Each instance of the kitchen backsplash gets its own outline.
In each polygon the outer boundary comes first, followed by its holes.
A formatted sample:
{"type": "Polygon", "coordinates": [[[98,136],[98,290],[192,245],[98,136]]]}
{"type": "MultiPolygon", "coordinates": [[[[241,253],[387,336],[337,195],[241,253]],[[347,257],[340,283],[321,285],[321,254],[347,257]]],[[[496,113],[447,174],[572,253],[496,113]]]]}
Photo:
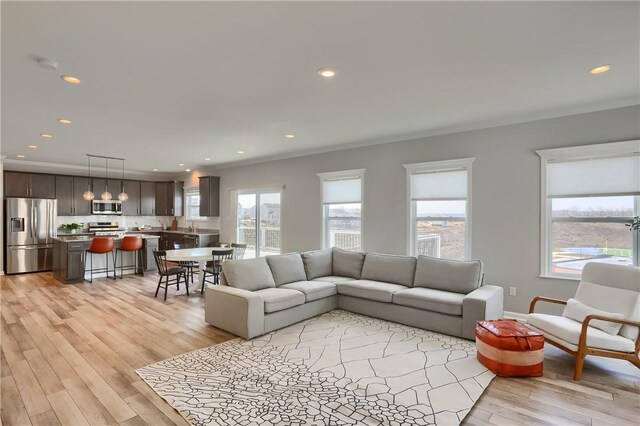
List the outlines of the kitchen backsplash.
{"type": "MultiPolygon", "coordinates": [[[[88,216],[57,216],[56,225],[58,229],[62,224],[77,223],[82,223],[86,229],[89,222],[118,222],[121,227],[129,228],[133,229],[139,226],[147,225],[153,227],[157,227],[170,226],[174,217],[146,216],[124,216],[102,215],[90,215],[88,216]]],[[[218,230],[220,221],[218,217],[212,217],[205,220],[194,221],[194,225],[199,229],[218,230]]],[[[178,226],[187,228],[191,225],[191,221],[186,221],[183,217],[178,217],[178,226]]]]}

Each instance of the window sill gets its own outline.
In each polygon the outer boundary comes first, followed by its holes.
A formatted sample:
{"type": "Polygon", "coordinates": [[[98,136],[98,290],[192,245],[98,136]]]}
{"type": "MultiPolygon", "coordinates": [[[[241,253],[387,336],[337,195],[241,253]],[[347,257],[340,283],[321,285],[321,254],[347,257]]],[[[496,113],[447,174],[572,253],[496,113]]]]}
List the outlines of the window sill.
{"type": "Polygon", "coordinates": [[[581,278],[577,277],[571,277],[554,275],[546,274],[540,274],[539,276],[540,278],[551,279],[561,280],[570,281],[577,281],[577,282],[581,281],[581,278]]]}

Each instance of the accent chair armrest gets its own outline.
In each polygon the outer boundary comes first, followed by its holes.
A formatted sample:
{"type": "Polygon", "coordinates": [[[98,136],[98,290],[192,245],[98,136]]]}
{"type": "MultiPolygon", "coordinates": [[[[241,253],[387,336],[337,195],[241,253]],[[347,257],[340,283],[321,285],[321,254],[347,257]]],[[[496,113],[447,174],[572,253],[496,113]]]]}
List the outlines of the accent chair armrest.
{"type": "Polygon", "coordinates": [[[539,300],[540,301],[556,304],[566,305],[567,303],[566,301],[558,299],[551,298],[540,296],[536,296],[532,301],[530,305],[529,313],[534,313],[535,306],[539,300]]]}
{"type": "Polygon", "coordinates": [[[217,285],[219,286],[209,286],[205,291],[205,321],[209,324],[244,338],[249,339],[264,334],[264,302],[261,296],[250,291],[230,287],[217,285]]]}
{"type": "MultiPolygon", "coordinates": [[[[590,320],[599,320],[622,324],[631,326],[640,327],[640,322],[636,321],[614,318],[603,315],[592,314],[586,316],[582,324],[579,346],[581,348],[586,347],[587,331],[589,324],[590,320]]],[[[636,339],[635,346],[636,353],[640,348],[640,335],[639,334],[636,339]]]]}
{"type": "Polygon", "coordinates": [[[462,337],[469,339],[475,339],[475,328],[477,321],[492,319],[499,319],[503,317],[503,304],[504,292],[502,286],[484,285],[466,295],[463,300],[463,308],[462,337]]]}

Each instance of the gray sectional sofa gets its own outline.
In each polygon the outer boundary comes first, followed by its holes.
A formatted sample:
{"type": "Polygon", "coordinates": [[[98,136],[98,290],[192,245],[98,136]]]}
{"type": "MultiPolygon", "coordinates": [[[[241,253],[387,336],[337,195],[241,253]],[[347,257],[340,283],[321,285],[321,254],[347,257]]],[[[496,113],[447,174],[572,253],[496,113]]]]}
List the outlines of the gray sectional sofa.
{"type": "Polygon", "coordinates": [[[207,287],[205,294],[205,319],[207,323],[247,339],[281,328],[338,308],[353,312],[469,339],[474,339],[476,321],[501,318],[503,313],[503,288],[498,286],[483,285],[483,267],[480,261],[460,262],[421,256],[417,258],[369,253],[350,252],[334,248],[303,253],[292,253],[255,259],[226,261],[222,264],[221,285],[207,287]]]}

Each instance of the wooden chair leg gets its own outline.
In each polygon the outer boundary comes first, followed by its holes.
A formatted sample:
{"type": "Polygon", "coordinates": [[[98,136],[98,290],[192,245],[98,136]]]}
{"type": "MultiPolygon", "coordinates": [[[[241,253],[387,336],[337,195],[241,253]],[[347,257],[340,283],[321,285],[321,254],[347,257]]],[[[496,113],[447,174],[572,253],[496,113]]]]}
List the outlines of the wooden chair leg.
{"type": "Polygon", "coordinates": [[[584,356],[580,354],[579,353],[576,359],[576,363],[573,378],[576,381],[580,381],[582,376],[582,372],[584,363],[584,356]]]}
{"type": "Polygon", "coordinates": [[[161,285],[162,279],[164,277],[160,276],[157,287],[154,297],[158,297],[157,296],[161,285]]]}
{"type": "Polygon", "coordinates": [[[165,287],[164,297],[164,301],[166,301],[167,297],[167,291],[169,284],[169,277],[167,274],[166,278],[165,287]]]}
{"type": "Polygon", "coordinates": [[[189,284],[187,282],[187,277],[185,273],[185,284],[187,296],[189,296],[189,284]]]}

